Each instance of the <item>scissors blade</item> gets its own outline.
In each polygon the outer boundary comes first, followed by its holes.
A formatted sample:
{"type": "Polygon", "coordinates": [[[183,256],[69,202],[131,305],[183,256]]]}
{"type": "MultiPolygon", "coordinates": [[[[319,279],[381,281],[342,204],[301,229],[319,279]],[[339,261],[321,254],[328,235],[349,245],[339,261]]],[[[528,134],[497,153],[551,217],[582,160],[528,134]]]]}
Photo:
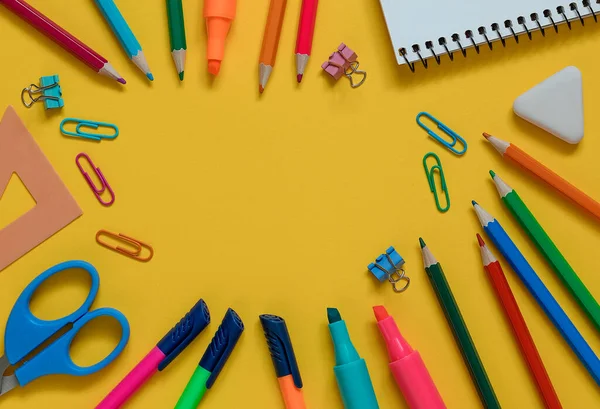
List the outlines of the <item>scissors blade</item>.
{"type": "Polygon", "coordinates": [[[15,374],[8,376],[3,376],[2,378],[2,382],[0,386],[0,396],[1,396],[7,393],[13,389],[19,386],[20,386],[15,374]]]}
{"type": "Polygon", "coordinates": [[[20,385],[19,384],[15,374],[8,376],[3,375],[11,365],[8,359],[5,355],[0,358],[0,375],[2,375],[0,379],[0,396],[1,396],[13,389],[20,385]]]}

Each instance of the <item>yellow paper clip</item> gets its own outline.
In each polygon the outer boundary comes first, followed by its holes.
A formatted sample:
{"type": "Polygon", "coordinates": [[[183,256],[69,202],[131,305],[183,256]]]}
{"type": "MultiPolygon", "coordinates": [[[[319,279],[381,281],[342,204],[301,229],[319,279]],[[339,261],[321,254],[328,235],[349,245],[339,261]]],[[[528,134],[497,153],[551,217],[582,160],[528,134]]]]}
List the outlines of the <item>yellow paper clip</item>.
{"type": "Polygon", "coordinates": [[[96,235],[96,240],[98,244],[109,249],[142,262],[146,262],[152,259],[154,252],[153,248],[149,245],[137,240],[122,234],[117,234],[103,230],[99,230],[96,235]],[[102,235],[119,242],[123,242],[134,249],[132,250],[119,246],[113,246],[101,240],[102,235]],[[145,249],[149,250],[149,255],[146,257],[141,257],[141,252],[145,249]]]}
{"type": "Polygon", "coordinates": [[[438,156],[434,152],[429,152],[424,156],[423,160],[423,164],[426,175],[430,189],[434,196],[437,209],[441,212],[444,213],[448,211],[450,207],[450,198],[446,183],[445,177],[441,162],[438,156]],[[434,177],[436,171],[440,174],[441,189],[445,196],[446,206],[444,207],[441,206],[438,193],[436,186],[434,177]],[[432,157],[436,160],[436,164],[429,168],[428,169],[427,162],[427,158],[432,157]]]}

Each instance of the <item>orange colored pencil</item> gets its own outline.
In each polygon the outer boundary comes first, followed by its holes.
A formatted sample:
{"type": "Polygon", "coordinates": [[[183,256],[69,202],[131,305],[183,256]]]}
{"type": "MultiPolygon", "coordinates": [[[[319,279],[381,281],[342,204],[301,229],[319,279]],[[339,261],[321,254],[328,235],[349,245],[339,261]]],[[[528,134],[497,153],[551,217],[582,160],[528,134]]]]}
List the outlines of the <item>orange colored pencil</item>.
{"type": "Polygon", "coordinates": [[[259,92],[262,93],[268,81],[273,69],[275,62],[283,23],[287,0],[271,0],[263,38],[262,46],[259,61],[259,92]]]}
{"type": "Polygon", "coordinates": [[[482,134],[505,159],[509,159],[547,184],[597,218],[600,219],[600,203],[599,203],[574,186],[513,144],[499,139],[487,133],[482,134]]]}

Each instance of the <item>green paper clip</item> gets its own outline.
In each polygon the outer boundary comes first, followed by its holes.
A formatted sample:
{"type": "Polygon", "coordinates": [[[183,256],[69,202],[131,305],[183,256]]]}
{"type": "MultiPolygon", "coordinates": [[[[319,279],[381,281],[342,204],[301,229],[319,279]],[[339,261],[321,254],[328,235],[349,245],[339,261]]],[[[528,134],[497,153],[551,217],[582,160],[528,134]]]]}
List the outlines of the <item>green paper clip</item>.
{"type": "Polygon", "coordinates": [[[84,120],[73,118],[65,118],[60,124],[60,131],[65,135],[99,141],[102,139],[115,139],[119,134],[119,130],[116,125],[107,123],[84,120]],[[100,128],[106,128],[114,130],[113,134],[92,133],[82,131],[83,127],[97,130],[100,128]],[[65,129],[65,124],[72,123],[76,124],[74,133],[65,129]]]}
{"type": "Polygon", "coordinates": [[[430,189],[434,196],[437,209],[441,212],[444,213],[448,211],[450,207],[450,198],[446,183],[445,177],[441,162],[438,156],[434,152],[429,152],[424,156],[423,160],[423,164],[430,189]],[[434,177],[436,171],[439,173],[441,182],[441,190],[445,195],[446,207],[441,207],[438,192],[436,188],[434,177]],[[427,167],[427,158],[432,157],[438,162],[430,168],[427,167]]]}

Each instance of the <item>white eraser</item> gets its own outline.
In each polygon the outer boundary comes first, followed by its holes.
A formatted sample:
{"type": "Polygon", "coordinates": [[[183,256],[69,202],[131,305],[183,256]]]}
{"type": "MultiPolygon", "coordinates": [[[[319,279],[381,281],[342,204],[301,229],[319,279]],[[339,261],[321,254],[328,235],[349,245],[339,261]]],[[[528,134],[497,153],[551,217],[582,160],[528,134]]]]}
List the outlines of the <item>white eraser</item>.
{"type": "Polygon", "coordinates": [[[569,66],[555,74],[518,97],[513,104],[513,110],[520,117],[552,134],[568,143],[573,144],[580,142],[584,135],[584,125],[582,79],[581,71],[573,66],[569,66]]]}

